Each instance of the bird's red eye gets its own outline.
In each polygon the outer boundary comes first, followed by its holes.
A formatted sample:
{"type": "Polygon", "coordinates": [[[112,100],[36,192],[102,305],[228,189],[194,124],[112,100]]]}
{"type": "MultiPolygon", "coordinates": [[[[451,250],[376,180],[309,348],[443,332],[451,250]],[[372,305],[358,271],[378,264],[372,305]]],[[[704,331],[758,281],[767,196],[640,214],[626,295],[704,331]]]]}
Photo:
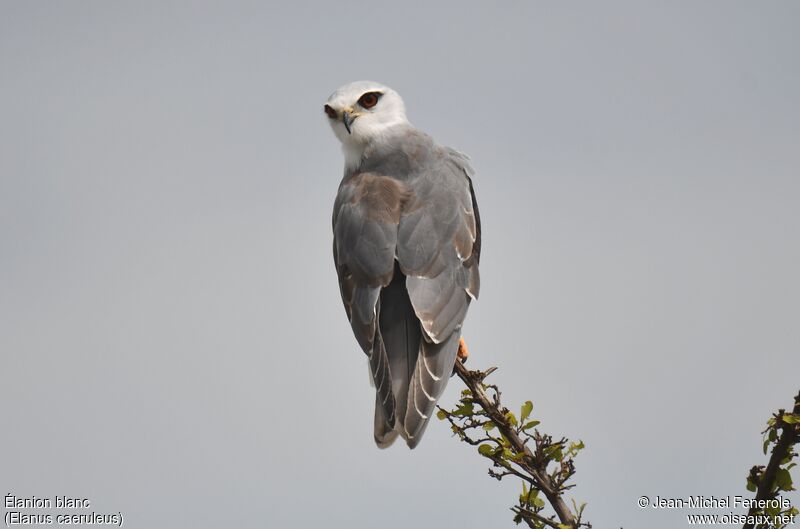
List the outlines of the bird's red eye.
{"type": "Polygon", "coordinates": [[[360,97],[358,101],[359,105],[366,109],[369,109],[375,106],[382,95],[382,93],[378,92],[367,92],[360,97]]]}
{"type": "Polygon", "coordinates": [[[337,114],[336,112],[333,108],[326,104],[324,107],[324,110],[328,117],[332,119],[336,119],[337,118],[337,114]]]}

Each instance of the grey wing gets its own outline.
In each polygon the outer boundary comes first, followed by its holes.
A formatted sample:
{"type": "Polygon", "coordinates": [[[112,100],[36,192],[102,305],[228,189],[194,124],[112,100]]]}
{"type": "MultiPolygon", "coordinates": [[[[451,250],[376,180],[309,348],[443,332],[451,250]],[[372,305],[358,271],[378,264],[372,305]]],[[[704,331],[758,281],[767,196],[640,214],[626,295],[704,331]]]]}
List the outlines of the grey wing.
{"type": "Polygon", "coordinates": [[[400,211],[406,193],[401,184],[390,178],[363,172],[344,180],[340,186],[333,212],[334,247],[333,252],[343,303],[354,334],[363,351],[367,354],[376,391],[376,440],[380,446],[389,445],[396,435],[392,428],[395,422],[395,399],[392,392],[392,381],[389,358],[379,324],[381,290],[390,283],[394,274],[395,252],[400,211]]]}
{"type": "Polygon", "coordinates": [[[397,256],[402,272],[407,276],[406,285],[409,297],[422,328],[420,352],[409,386],[406,405],[401,416],[409,447],[416,446],[453,370],[462,325],[471,299],[477,298],[479,291],[480,220],[470,177],[472,173],[467,157],[450,149],[445,149],[444,154],[425,174],[409,184],[411,200],[406,206],[400,222],[397,237],[397,256]]]}

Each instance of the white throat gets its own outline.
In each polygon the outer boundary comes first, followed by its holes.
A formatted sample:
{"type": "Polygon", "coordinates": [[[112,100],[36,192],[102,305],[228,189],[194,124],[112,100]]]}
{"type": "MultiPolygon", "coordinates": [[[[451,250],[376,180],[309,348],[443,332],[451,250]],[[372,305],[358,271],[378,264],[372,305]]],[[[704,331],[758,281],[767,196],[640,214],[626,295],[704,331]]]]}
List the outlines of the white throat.
{"type": "Polygon", "coordinates": [[[357,132],[354,128],[354,134],[345,136],[342,138],[342,148],[345,159],[345,172],[351,171],[357,168],[361,162],[366,150],[372,145],[384,141],[386,137],[397,133],[399,129],[410,125],[404,114],[396,116],[392,121],[377,123],[371,123],[366,127],[362,127],[357,132]]]}
{"type": "Polygon", "coordinates": [[[345,159],[345,173],[350,172],[356,169],[360,164],[366,145],[354,142],[342,142],[342,148],[345,159]]]}

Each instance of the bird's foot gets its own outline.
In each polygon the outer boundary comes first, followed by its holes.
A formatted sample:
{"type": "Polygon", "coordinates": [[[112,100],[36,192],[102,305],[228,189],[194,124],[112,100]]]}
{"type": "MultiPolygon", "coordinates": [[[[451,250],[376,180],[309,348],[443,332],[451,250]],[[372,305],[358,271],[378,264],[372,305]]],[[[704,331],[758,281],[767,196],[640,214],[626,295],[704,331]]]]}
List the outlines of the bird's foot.
{"type": "Polygon", "coordinates": [[[469,352],[464,339],[461,337],[459,341],[457,356],[460,361],[463,365],[466,361],[469,356],[469,352]]]}

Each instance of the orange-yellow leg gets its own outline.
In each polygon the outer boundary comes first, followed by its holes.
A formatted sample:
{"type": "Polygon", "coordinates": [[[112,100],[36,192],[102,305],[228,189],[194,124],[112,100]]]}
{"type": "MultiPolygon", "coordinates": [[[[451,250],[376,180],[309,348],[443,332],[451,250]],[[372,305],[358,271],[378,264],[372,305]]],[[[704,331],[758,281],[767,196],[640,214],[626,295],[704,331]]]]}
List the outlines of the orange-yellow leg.
{"type": "Polygon", "coordinates": [[[459,343],[457,355],[458,359],[464,364],[469,356],[469,352],[463,337],[461,337],[459,343]]]}

